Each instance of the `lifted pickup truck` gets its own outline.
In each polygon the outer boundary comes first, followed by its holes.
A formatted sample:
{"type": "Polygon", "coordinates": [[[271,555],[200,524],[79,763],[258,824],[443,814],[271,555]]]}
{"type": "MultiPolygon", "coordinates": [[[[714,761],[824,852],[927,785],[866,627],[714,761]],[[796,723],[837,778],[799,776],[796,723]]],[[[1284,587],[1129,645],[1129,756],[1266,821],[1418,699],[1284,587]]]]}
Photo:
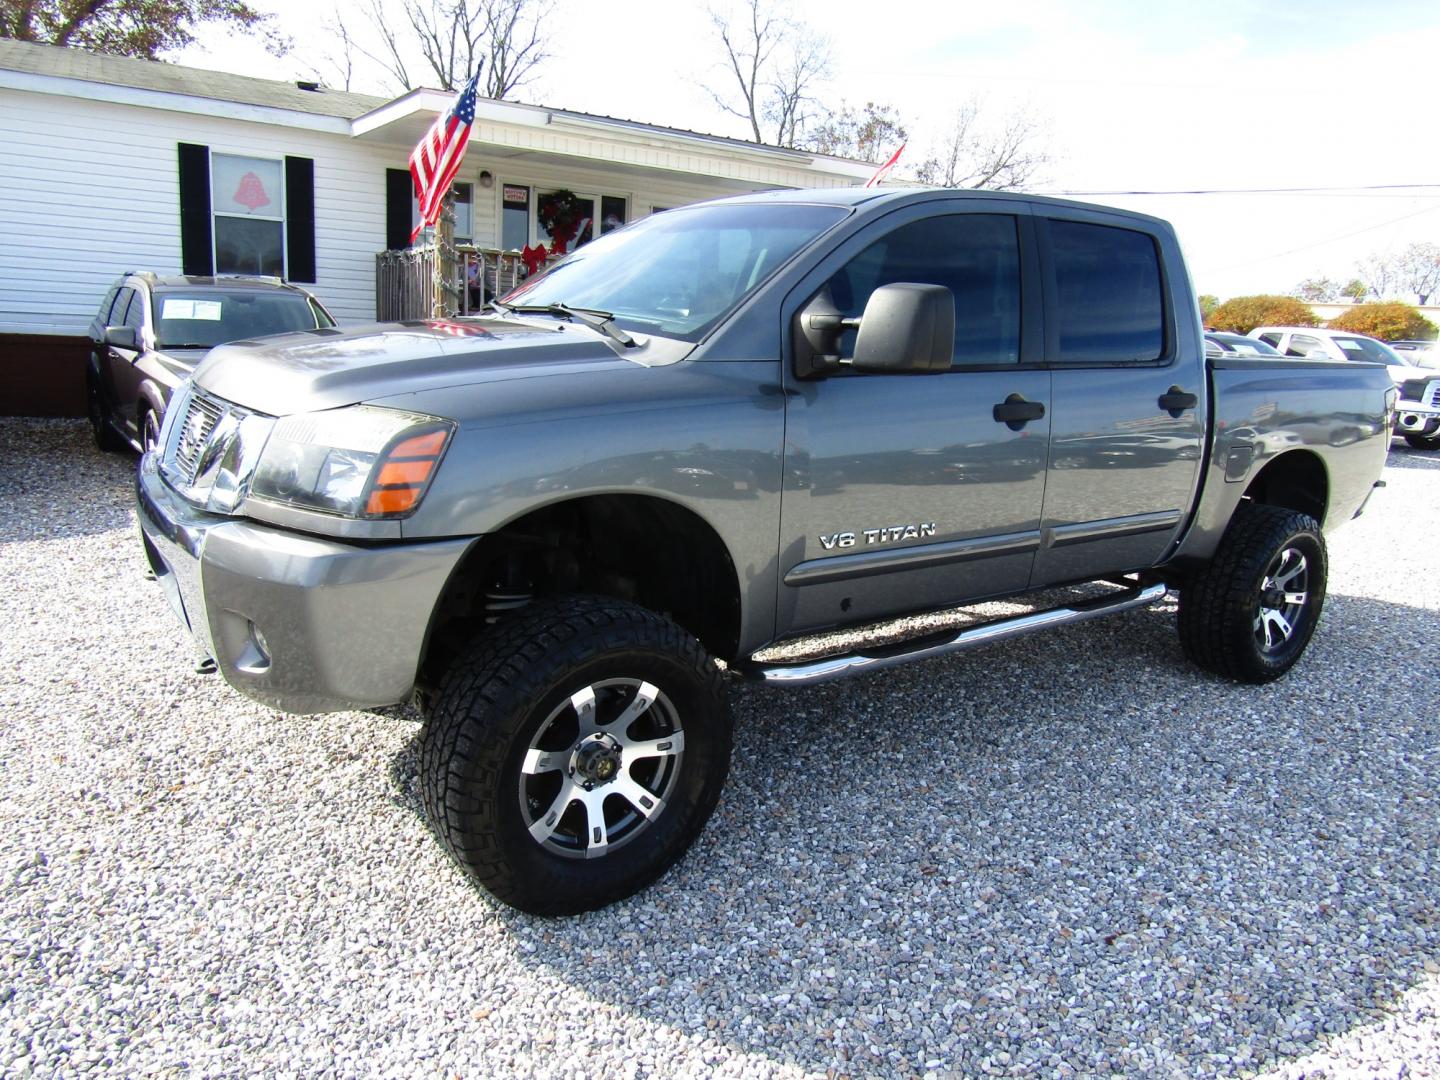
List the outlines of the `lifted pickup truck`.
{"type": "Polygon", "coordinates": [[[721,668],[782,687],[809,684],[1155,602],[1175,588],[1184,652],[1213,673],[1258,684],[1281,676],[1299,659],[1317,625],[1326,589],[1326,533],[1357,515],[1377,484],[1389,439],[1395,393],[1384,367],[1314,360],[1206,359],[1195,297],[1171,228],[1152,217],[1043,198],[950,191],[850,190],[759,194],[669,211],[589,243],[480,318],[315,331],[216,348],[174,400],[138,476],[139,515],[148,559],[180,617],[232,687],[275,708],[303,714],[420,701],[422,787],[440,841],[469,873],[502,900],[532,913],[572,913],[606,904],[649,884],[685,851],[714,808],[727,774],[732,739],[721,668]],[[1093,598],[909,643],[792,663],[756,658],[767,646],[814,632],[1098,580],[1113,584],[1093,598]]]}

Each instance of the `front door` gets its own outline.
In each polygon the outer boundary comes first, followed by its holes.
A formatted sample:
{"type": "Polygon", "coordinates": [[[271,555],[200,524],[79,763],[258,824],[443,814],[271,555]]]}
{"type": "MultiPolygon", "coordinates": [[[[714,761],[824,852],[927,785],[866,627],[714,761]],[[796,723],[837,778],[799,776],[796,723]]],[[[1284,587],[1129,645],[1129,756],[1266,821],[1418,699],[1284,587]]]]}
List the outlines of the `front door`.
{"type": "Polygon", "coordinates": [[[1206,394],[1201,349],[1178,347],[1179,320],[1194,317],[1176,308],[1161,271],[1158,238],[1135,228],[1132,218],[1113,225],[1102,215],[1077,210],[1075,219],[1041,218],[1036,221],[1048,269],[1047,356],[1053,371],[1050,463],[1044,502],[1044,542],[1036,560],[1033,587],[1083,580],[1155,565],[1167,556],[1193,503],[1201,462],[1206,394]]]}
{"type": "MultiPolygon", "coordinates": [[[[846,243],[799,292],[798,308],[826,289],[831,304],[846,317],[859,316],[876,286],[898,282],[936,283],[950,288],[957,304],[954,366],[942,374],[896,375],[844,372],[802,381],[787,371],[787,413],[777,632],[782,637],[841,623],[855,623],[1025,589],[1038,545],[1048,437],[1049,372],[1022,364],[1022,264],[1028,265],[1028,223],[1011,204],[967,203],[961,213],[954,202],[908,208],[846,243]],[[994,409],[1023,399],[1037,416],[1029,420],[997,420],[994,409]]],[[[840,355],[853,348],[853,333],[847,333],[840,355]]]]}

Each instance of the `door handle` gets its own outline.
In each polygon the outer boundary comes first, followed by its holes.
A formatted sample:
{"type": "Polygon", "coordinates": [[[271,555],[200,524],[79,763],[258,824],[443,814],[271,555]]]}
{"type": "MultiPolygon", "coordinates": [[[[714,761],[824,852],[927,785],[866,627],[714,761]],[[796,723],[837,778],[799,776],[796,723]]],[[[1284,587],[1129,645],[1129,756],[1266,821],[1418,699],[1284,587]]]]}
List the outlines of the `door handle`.
{"type": "Polygon", "coordinates": [[[1172,385],[1167,393],[1160,396],[1158,403],[1161,409],[1166,411],[1174,418],[1178,419],[1184,411],[1194,409],[1199,401],[1195,394],[1185,392],[1179,385],[1172,385]]]}
{"type": "Polygon", "coordinates": [[[1046,414],[1043,403],[1027,401],[1019,392],[1008,395],[1004,402],[993,406],[992,414],[995,421],[1004,423],[1013,431],[1019,431],[1030,421],[1041,419],[1046,414]]]}

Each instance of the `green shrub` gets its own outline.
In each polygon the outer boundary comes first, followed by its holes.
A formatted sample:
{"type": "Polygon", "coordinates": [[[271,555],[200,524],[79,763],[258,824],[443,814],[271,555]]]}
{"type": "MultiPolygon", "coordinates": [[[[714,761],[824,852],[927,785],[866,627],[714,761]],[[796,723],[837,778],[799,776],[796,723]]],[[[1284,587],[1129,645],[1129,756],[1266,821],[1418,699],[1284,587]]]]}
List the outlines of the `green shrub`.
{"type": "Polygon", "coordinates": [[[1374,302],[1354,306],[1327,324],[1328,328],[1364,334],[1384,340],[1434,340],[1437,335],[1437,327],[1421,315],[1415,307],[1400,302],[1374,302]]]}

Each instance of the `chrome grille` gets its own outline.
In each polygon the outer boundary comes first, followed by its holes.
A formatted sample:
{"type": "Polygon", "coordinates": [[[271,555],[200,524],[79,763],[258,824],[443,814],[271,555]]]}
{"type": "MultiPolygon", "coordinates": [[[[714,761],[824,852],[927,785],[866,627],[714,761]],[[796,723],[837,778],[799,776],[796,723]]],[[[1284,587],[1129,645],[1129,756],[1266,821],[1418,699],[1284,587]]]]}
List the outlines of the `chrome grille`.
{"type": "Polygon", "coordinates": [[[1421,396],[1422,403],[1431,407],[1440,407],[1440,378],[1430,379],[1428,386],[1421,396]]]}
{"type": "Polygon", "coordinates": [[[222,414],[222,409],[216,404],[203,398],[198,394],[192,394],[184,417],[175,438],[173,457],[176,472],[185,484],[193,484],[197,477],[202,459],[212,433],[222,414]]]}

